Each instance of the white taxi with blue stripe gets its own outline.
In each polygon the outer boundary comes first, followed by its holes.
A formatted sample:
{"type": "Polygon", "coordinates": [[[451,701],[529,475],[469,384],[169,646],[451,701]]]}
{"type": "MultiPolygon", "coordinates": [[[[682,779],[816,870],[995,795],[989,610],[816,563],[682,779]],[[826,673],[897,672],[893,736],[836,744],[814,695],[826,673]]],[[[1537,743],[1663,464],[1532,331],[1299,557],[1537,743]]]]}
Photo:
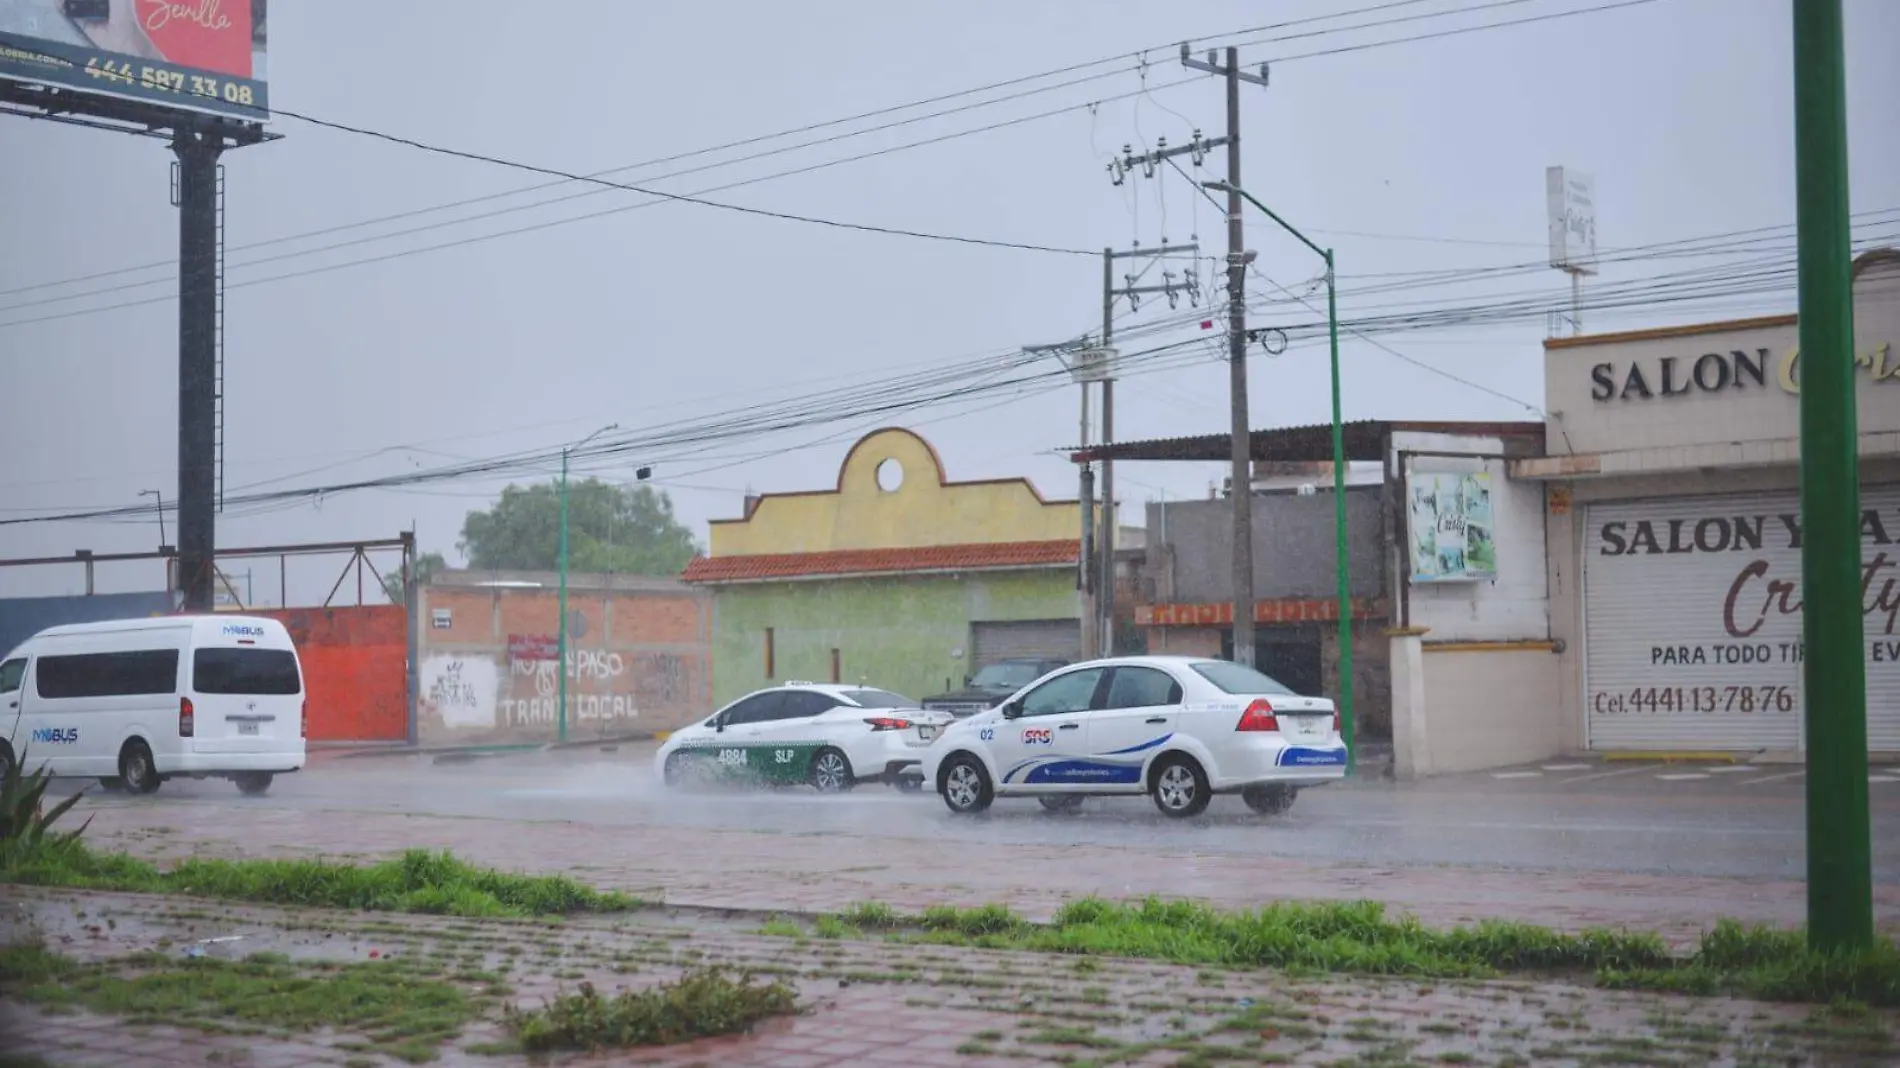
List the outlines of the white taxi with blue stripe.
{"type": "Polygon", "coordinates": [[[965,814],[986,810],[997,796],[1035,796],[1049,810],[1073,810],[1088,796],[1150,794],[1164,815],[1187,818],[1203,812],[1214,794],[1237,793],[1257,812],[1285,812],[1299,789],[1343,779],[1348,760],[1334,704],[1326,698],[1303,696],[1257,670],[1220,659],[1148,656],[1103,659],[1069,666],[1035,681],[995,708],[950,725],[929,749],[920,771],[953,812],[965,814]]]}

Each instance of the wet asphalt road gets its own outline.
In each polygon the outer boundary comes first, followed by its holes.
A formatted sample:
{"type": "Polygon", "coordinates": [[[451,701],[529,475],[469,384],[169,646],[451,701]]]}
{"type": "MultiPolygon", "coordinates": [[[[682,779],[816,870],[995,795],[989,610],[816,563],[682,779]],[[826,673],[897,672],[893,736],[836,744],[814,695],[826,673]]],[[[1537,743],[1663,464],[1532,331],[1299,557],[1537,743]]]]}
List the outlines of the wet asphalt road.
{"type": "MultiPolygon", "coordinates": [[[[1258,817],[1234,797],[1218,797],[1203,818],[1187,821],[1166,820],[1146,798],[1092,799],[1073,816],[1048,816],[1032,800],[1000,800],[984,818],[954,818],[933,793],[904,795],[884,786],[863,786],[847,796],[821,796],[803,788],[760,792],[672,792],[660,785],[652,772],[649,746],[629,746],[613,752],[569,751],[446,761],[414,756],[344,757],[317,753],[309,770],[280,778],[264,798],[241,798],[227,781],[172,781],[153,797],[96,796],[95,804],[150,807],[155,825],[175,806],[223,808],[237,821],[250,806],[406,813],[493,819],[568,821],[617,826],[668,826],[797,835],[839,834],[1022,844],[1047,843],[1055,830],[1063,843],[1280,856],[1389,865],[1469,865],[1511,869],[1661,873],[1788,879],[1803,877],[1804,774],[1798,767],[1774,766],[1713,773],[1698,768],[1571,763],[1446,778],[1419,784],[1359,781],[1305,791],[1285,817],[1258,817]]],[[[1900,770],[1877,772],[1871,784],[1876,882],[1900,882],[1900,770]]]]}

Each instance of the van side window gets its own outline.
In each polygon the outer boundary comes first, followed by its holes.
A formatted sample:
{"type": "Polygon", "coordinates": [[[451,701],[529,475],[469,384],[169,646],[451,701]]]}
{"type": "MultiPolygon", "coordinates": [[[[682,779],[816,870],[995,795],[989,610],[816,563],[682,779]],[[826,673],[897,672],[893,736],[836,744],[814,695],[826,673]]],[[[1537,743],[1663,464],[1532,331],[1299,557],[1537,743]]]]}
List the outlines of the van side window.
{"type": "Polygon", "coordinates": [[[195,650],[193,662],[193,689],[199,694],[236,695],[296,695],[302,690],[296,657],[288,650],[272,649],[209,647],[195,650]]]}
{"type": "Polygon", "coordinates": [[[17,691],[21,686],[27,662],[23,657],[6,661],[0,664],[0,693],[9,693],[17,691]]]}
{"type": "Polygon", "coordinates": [[[177,691],[179,654],[177,650],[145,650],[121,652],[41,656],[36,674],[36,693],[42,698],[79,698],[170,694],[177,691]]]}

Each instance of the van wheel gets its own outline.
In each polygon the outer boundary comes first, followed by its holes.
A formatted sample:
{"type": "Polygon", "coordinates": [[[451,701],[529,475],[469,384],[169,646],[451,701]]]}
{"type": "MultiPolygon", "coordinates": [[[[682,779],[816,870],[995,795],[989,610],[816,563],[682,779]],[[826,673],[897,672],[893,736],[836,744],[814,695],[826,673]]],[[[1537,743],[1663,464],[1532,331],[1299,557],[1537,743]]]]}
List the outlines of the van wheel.
{"type": "Polygon", "coordinates": [[[1071,795],[1052,795],[1037,798],[1045,810],[1056,813],[1071,813],[1080,809],[1085,800],[1083,796],[1071,795]]]}
{"type": "Polygon", "coordinates": [[[273,778],[273,773],[251,772],[253,773],[241,773],[233,776],[234,781],[241,794],[248,796],[258,796],[264,794],[272,784],[273,778]]]}
{"type": "Polygon", "coordinates": [[[136,794],[151,794],[159,789],[161,782],[150,749],[144,741],[136,738],[127,742],[121,751],[119,762],[120,778],[129,792],[136,794]]]}
{"type": "Polygon", "coordinates": [[[6,782],[11,780],[18,769],[16,759],[10,745],[4,741],[0,741],[0,782],[6,782]]]}
{"type": "Polygon", "coordinates": [[[121,793],[126,791],[126,785],[123,779],[115,777],[99,777],[98,781],[103,791],[111,793],[121,793]]]}

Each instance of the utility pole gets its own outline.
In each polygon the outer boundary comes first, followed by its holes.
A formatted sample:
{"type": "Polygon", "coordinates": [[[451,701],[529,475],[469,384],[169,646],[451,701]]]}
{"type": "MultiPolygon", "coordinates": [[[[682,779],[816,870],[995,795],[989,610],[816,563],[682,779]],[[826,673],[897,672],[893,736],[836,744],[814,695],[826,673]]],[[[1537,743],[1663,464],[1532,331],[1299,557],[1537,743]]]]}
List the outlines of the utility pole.
{"type": "Polygon", "coordinates": [[[218,289],[217,172],[225,141],[221,133],[181,122],[170,145],[177,158],[176,202],[180,219],[179,306],[178,533],[178,572],[184,612],[208,612],[213,608],[217,463],[217,315],[218,289]]]}
{"type": "Polygon", "coordinates": [[[1232,539],[1233,545],[1233,659],[1247,667],[1255,664],[1255,635],[1251,500],[1251,434],[1247,386],[1246,358],[1245,271],[1251,257],[1245,251],[1242,217],[1240,138],[1240,81],[1247,81],[1264,86],[1268,84],[1267,69],[1263,63],[1257,76],[1240,70],[1237,47],[1225,48],[1225,64],[1216,64],[1212,50],[1205,60],[1195,60],[1184,42],[1180,59],[1186,68],[1222,75],[1225,81],[1227,134],[1225,140],[1229,189],[1227,206],[1230,386],[1232,539]]]}
{"type": "Polygon", "coordinates": [[[1873,940],[1865,668],[1863,636],[1849,185],[1841,0],[1794,0],[1793,12],[1800,370],[1800,437],[1805,724],[1809,766],[1806,799],[1809,946],[1829,953],[1869,946],[1873,940]]]}
{"type": "MultiPolygon", "coordinates": [[[[1093,561],[1095,549],[1093,486],[1093,469],[1087,460],[1078,465],[1078,500],[1081,510],[1076,584],[1082,602],[1079,614],[1079,653],[1083,661],[1097,657],[1097,634],[1098,612],[1094,594],[1095,584],[1093,561]]],[[[1080,384],[1080,413],[1079,446],[1085,449],[1090,445],[1091,404],[1088,383],[1079,364],[1079,358],[1069,355],[1086,349],[1086,340],[1061,343],[1024,346],[1023,352],[1041,355],[1053,355],[1064,362],[1071,374],[1080,384]]]]}
{"type": "MultiPolygon", "coordinates": [[[[1189,271],[1183,283],[1177,284],[1171,271],[1164,271],[1164,283],[1144,286],[1135,284],[1140,274],[1127,274],[1123,288],[1115,287],[1115,261],[1122,259],[1152,259],[1179,254],[1197,255],[1199,244],[1166,245],[1151,249],[1103,250],[1103,295],[1101,355],[1097,360],[1102,388],[1102,446],[1114,443],[1113,413],[1116,352],[1112,346],[1114,306],[1117,298],[1128,298],[1131,308],[1138,307],[1142,294],[1164,294],[1172,308],[1184,292],[1197,305],[1200,293],[1197,275],[1189,271]]],[[[1115,656],[1115,562],[1117,517],[1112,457],[1102,456],[1101,494],[1102,512],[1094,574],[1100,655],[1115,656]]],[[[1138,164],[1144,166],[1152,177],[1154,164],[1177,154],[1194,153],[1197,163],[1206,150],[1222,142],[1202,142],[1197,130],[1193,144],[1172,149],[1162,148],[1140,157],[1129,154],[1109,166],[1119,185],[1124,174],[1138,164]]]]}

